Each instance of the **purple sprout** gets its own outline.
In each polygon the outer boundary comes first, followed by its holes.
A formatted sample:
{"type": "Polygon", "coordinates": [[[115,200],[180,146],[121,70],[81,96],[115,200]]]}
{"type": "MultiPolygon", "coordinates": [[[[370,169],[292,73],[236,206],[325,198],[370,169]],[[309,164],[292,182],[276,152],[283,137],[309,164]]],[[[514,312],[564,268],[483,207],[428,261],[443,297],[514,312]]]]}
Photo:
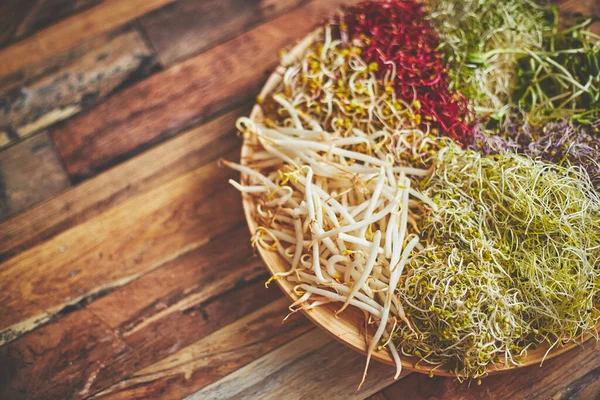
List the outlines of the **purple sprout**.
{"type": "Polygon", "coordinates": [[[470,147],[484,154],[496,154],[508,151],[513,151],[530,156],[535,159],[539,159],[561,165],[567,164],[580,166],[587,171],[596,190],[600,192],[600,137],[595,133],[600,127],[600,122],[591,126],[581,126],[565,121],[560,121],[547,124],[543,126],[535,126],[514,122],[509,124],[504,133],[493,135],[488,134],[479,129],[476,132],[470,147]]]}

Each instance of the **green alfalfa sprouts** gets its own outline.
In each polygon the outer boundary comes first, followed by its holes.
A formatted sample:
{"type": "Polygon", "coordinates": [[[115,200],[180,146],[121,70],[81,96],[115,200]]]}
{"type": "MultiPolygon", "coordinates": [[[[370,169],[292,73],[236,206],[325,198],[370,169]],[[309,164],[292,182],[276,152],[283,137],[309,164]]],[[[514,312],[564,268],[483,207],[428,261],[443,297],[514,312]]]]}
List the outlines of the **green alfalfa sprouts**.
{"type": "Polygon", "coordinates": [[[452,76],[452,86],[461,91],[472,101],[473,107],[482,122],[488,122],[488,129],[505,124],[511,114],[522,114],[527,121],[537,123],[563,118],[586,124],[593,124],[600,120],[600,42],[598,36],[589,30],[592,20],[588,19],[574,24],[559,16],[557,9],[545,1],[527,0],[512,0],[497,2],[486,0],[436,0],[428,2],[433,25],[439,30],[441,47],[445,50],[447,66],[452,76]]]}
{"type": "Polygon", "coordinates": [[[427,242],[426,248],[410,261],[397,292],[411,325],[399,325],[393,336],[403,353],[418,355],[426,365],[452,367],[460,379],[477,378],[486,374],[491,364],[517,365],[529,349],[542,344],[553,348],[581,340],[584,334],[598,335],[594,328],[600,318],[598,307],[600,281],[600,201],[583,169],[576,167],[560,167],[510,153],[494,156],[483,156],[473,151],[465,151],[450,143],[436,158],[439,165],[431,177],[423,183],[424,195],[430,196],[439,207],[438,212],[428,214],[422,234],[427,242]]]}
{"type": "Polygon", "coordinates": [[[515,71],[518,58],[523,54],[516,52],[504,52],[488,53],[500,49],[513,49],[517,48],[521,51],[538,51],[542,49],[545,31],[550,29],[546,16],[548,8],[545,4],[535,0],[512,0],[502,1],[480,0],[434,0],[426,2],[432,23],[440,35],[440,45],[446,56],[446,63],[452,79],[451,87],[460,91],[473,102],[474,110],[481,116],[491,116],[499,119],[509,111],[508,106],[515,81],[515,71]]]}
{"type": "Polygon", "coordinates": [[[537,52],[530,52],[519,59],[516,85],[513,97],[513,104],[523,111],[526,119],[532,123],[544,123],[550,120],[565,118],[583,124],[592,125],[597,124],[600,120],[600,37],[589,31],[592,20],[588,19],[567,29],[560,29],[558,16],[556,16],[552,33],[547,34],[544,41],[544,50],[537,52]]]}

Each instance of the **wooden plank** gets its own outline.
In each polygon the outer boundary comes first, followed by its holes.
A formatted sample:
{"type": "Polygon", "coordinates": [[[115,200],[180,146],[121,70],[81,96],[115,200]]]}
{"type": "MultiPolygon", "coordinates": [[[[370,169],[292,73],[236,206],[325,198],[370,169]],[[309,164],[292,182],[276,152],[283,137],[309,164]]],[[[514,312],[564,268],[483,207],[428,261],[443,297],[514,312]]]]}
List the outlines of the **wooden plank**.
{"type": "Polygon", "coordinates": [[[76,181],[89,177],[157,142],[209,117],[216,112],[252,99],[264,80],[267,73],[277,62],[277,50],[302,37],[317,22],[340,5],[343,0],[324,0],[313,2],[262,25],[228,42],[214,48],[194,58],[155,75],[112,97],[88,113],[68,121],[59,129],[53,130],[52,136],[72,178],[76,181]]]}
{"type": "Polygon", "coordinates": [[[249,233],[244,219],[234,220],[228,230],[217,237],[212,238],[210,243],[187,253],[121,289],[96,301],[87,307],[113,328],[118,328],[125,338],[153,323],[174,313],[189,309],[236,287],[242,287],[245,283],[268,277],[267,272],[259,258],[255,257],[250,245],[249,233]],[[231,251],[231,243],[236,243],[236,252],[231,251]]]}
{"type": "MultiPolygon", "coordinates": [[[[43,77],[54,74],[57,70],[68,67],[70,65],[75,63],[80,59],[85,58],[86,54],[93,52],[97,49],[105,46],[116,36],[123,33],[128,30],[139,29],[135,23],[129,23],[107,32],[99,34],[90,39],[81,42],[63,52],[51,54],[37,62],[23,67],[17,73],[6,76],[0,76],[0,92],[6,94],[26,85],[31,82],[37,81],[43,79],[43,77]]],[[[3,102],[8,101],[4,95],[3,102]]]]}
{"type": "Polygon", "coordinates": [[[238,154],[241,141],[235,134],[235,119],[248,113],[250,107],[241,107],[233,110],[199,127],[193,129],[125,163],[58,196],[53,199],[14,217],[0,225],[0,261],[4,261],[17,253],[49,239],[71,227],[84,222],[131,197],[152,189],[172,180],[181,175],[214,161],[230,152],[238,154]]]}
{"type": "MultiPolygon", "coordinates": [[[[196,280],[189,280],[171,289],[171,296],[161,297],[149,296],[153,301],[151,305],[121,323],[118,328],[124,340],[140,354],[139,366],[144,367],[152,364],[183,347],[187,346],[213,332],[282,297],[282,293],[277,288],[265,289],[264,284],[268,277],[266,270],[259,262],[248,262],[249,255],[237,262],[233,256],[222,264],[211,261],[212,265],[220,267],[221,275],[233,275],[219,280],[226,283],[219,287],[207,288],[212,284],[209,279],[203,279],[202,274],[197,274],[196,280]],[[245,276],[236,278],[232,270],[237,267],[245,276]],[[212,296],[207,297],[213,289],[219,291],[212,296]]],[[[94,308],[95,314],[101,308],[99,317],[103,318],[110,313],[118,313],[120,310],[104,306],[94,308]]],[[[226,248],[230,254],[231,243],[235,243],[238,249],[243,242],[234,242],[227,239],[225,234],[222,240],[221,251],[226,248]]],[[[133,282],[134,293],[140,293],[138,285],[147,284],[148,280],[140,278],[141,283],[133,282]]],[[[161,273],[168,274],[168,268],[161,268],[161,273]]],[[[246,231],[244,243],[248,244],[246,231]]],[[[121,294],[128,292],[124,290],[121,294]]]]}
{"type": "Polygon", "coordinates": [[[82,42],[103,33],[108,32],[138,17],[174,1],[174,0],[105,0],[98,5],[46,28],[19,42],[0,50],[0,77],[16,73],[24,67],[41,61],[55,54],[64,52],[82,42]]]}
{"type": "MultiPolygon", "coordinates": [[[[282,298],[282,294],[277,288],[265,289],[264,282],[267,278],[267,272],[250,248],[247,227],[239,220],[234,230],[228,230],[201,247],[181,255],[133,282],[118,289],[84,308],[72,312],[48,326],[68,326],[72,320],[81,320],[80,316],[90,312],[113,329],[115,340],[126,342],[136,355],[134,366],[125,368],[114,366],[111,370],[110,381],[105,380],[88,391],[88,395],[122,380],[134,371],[154,363],[207,336],[282,298]],[[237,252],[224,251],[230,248],[232,242],[239,243],[237,252]]],[[[308,321],[292,322],[286,327],[279,326],[285,313],[284,305],[280,305],[277,310],[259,313],[260,320],[254,328],[261,335],[250,335],[245,339],[239,336],[230,336],[223,346],[244,346],[244,340],[248,339],[249,357],[256,352],[264,351],[303,332],[309,325],[308,321]],[[273,320],[278,316],[278,324],[273,320]]],[[[42,366],[38,371],[32,364],[27,364],[18,374],[10,379],[10,386],[15,391],[25,391],[26,382],[23,378],[29,376],[47,376],[53,370],[39,359],[42,366]]],[[[96,345],[92,338],[70,349],[70,353],[80,354],[80,365],[86,365],[86,347],[96,345]]],[[[215,369],[207,376],[198,375],[196,385],[206,381],[217,379],[219,369],[215,369]]],[[[55,376],[52,381],[53,385],[69,388],[64,376],[55,376]]],[[[60,349],[56,348],[40,356],[46,359],[58,359],[60,349]]],[[[237,332],[241,327],[237,327],[212,337],[225,338],[226,332],[237,332]]],[[[225,353],[219,357],[213,349],[213,361],[228,357],[225,353]]],[[[23,337],[33,336],[47,328],[43,327],[23,337]]],[[[113,347],[104,348],[107,358],[113,350],[113,347]]],[[[44,397],[41,392],[34,391],[31,397],[44,397]]],[[[238,349],[234,347],[229,357],[236,356],[238,349]]],[[[11,347],[23,339],[19,339],[5,346],[11,347]]],[[[148,387],[166,383],[158,380],[148,387]]],[[[66,391],[64,397],[71,397],[71,392],[66,391]]],[[[120,348],[115,344],[114,351],[119,352],[120,348]]]]}
{"type": "Polygon", "coordinates": [[[594,341],[590,340],[584,345],[558,357],[544,362],[543,366],[530,366],[512,372],[483,379],[481,385],[472,382],[469,388],[468,382],[461,384],[451,378],[430,378],[426,375],[414,374],[384,390],[385,394],[391,399],[403,398],[409,393],[412,399],[453,399],[474,400],[486,398],[513,400],[526,399],[539,399],[596,398],[599,394],[597,381],[600,375],[600,353],[596,350],[594,341]],[[576,394],[585,394],[589,385],[591,391],[595,391],[591,397],[583,397],[576,394]]]}
{"type": "Polygon", "coordinates": [[[598,367],[586,374],[586,375],[571,383],[567,386],[559,390],[554,397],[556,399],[593,399],[597,400],[600,396],[600,367],[598,367]]]}
{"type": "Polygon", "coordinates": [[[307,0],[260,0],[256,1],[236,0],[212,0],[200,2],[193,0],[181,0],[168,7],[163,8],[142,17],[139,22],[145,30],[149,39],[158,53],[163,65],[172,65],[235,37],[247,31],[251,28],[299,6],[307,0]]]}
{"type": "Polygon", "coordinates": [[[90,394],[94,393],[114,380],[115,373],[133,370],[138,356],[125,342],[119,339],[117,332],[109,328],[99,319],[87,310],[81,310],[76,314],[67,316],[58,322],[50,324],[0,349],[0,399],[24,399],[41,398],[50,399],[83,398],[90,394]]]}
{"type": "Polygon", "coordinates": [[[211,163],[128,200],[102,214],[63,233],[42,244],[24,252],[0,265],[0,302],[3,306],[0,310],[0,343],[7,342],[54,318],[67,308],[79,304],[84,304],[108,291],[126,284],[171,260],[206,243],[212,238],[242,220],[240,198],[227,183],[227,179],[236,176],[231,171],[211,163]]]}
{"type": "Polygon", "coordinates": [[[0,47],[4,47],[8,44],[24,38],[36,31],[101,2],[103,0],[6,0],[0,3],[0,47]]]}
{"type": "Polygon", "coordinates": [[[8,91],[0,91],[0,101],[3,105],[0,115],[0,126],[11,126],[21,138],[29,135],[91,107],[119,88],[123,88],[148,75],[158,64],[153,52],[144,41],[141,35],[135,28],[126,27],[95,40],[93,47],[87,44],[81,45],[86,51],[76,49],[64,57],[50,61],[48,66],[39,66],[31,72],[41,72],[41,75],[28,76],[28,80],[8,91]]]}
{"type": "Polygon", "coordinates": [[[126,379],[97,394],[94,398],[121,399],[143,399],[159,397],[166,398],[181,398],[233,372],[310,329],[314,329],[308,320],[299,314],[293,315],[282,324],[282,318],[286,315],[289,303],[288,299],[281,298],[272,303],[255,311],[248,315],[163,359],[156,363],[136,372],[126,379]]]}
{"type": "Polygon", "coordinates": [[[48,135],[44,133],[0,152],[0,221],[20,211],[52,196],[64,190],[70,186],[69,179],[60,162],[53,144],[48,135]]]}
{"type": "MultiPolygon", "coordinates": [[[[360,391],[355,392],[363,374],[365,357],[341,344],[321,330],[316,329],[284,345],[186,398],[190,400],[201,399],[245,399],[249,398],[272,399],[306,399],[319,398],[362,399],[379,391],[393,382],[394,367],[375,362],[371,364],[367,378],[360,391]]],[[[404,372],[400,379],[408,374],[404,372]]]]}

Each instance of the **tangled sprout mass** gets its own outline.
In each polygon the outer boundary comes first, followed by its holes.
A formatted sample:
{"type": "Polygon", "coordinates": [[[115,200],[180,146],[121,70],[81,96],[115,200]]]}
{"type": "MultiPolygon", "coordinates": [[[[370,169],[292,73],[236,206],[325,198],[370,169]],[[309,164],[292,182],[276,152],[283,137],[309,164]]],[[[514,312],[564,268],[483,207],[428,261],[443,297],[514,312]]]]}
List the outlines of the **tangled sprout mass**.
{"type": "Polygon", "coordinates": [[[437,33],[432,28],[421,5],[411,0],[379,3],[373,2],[362,3],[347,10],[341,22],[342,34],[364,46],[363,55],[366,61],[376,63],[380,76],[389,76],[389,82],[399,97],[405,101],[419,105],[423,118],[423,123],[432,129],[434,134],[443,134],[464,143],[472,131],[474,122],[465,97],[458,92],[451,90],[449,86],[449,75],[442,61],[437,33]]]}
{"type": "Polygon", "coordinates": [[[594,329],[600,316],[597,306],[600,281],[600,199],[594,191],[587,175],[581,168],[565,168],[509,153],[490,157],[449,144],[436,155],[439,165],[431,176],[422,182],[423,194],[430,197],[439,208],[438,212],[428,213],[421,234],[430,241],[426,249],[416,254],[407,268],[406,278],[397,293],[412,325],[401,325],[396,337],[406,354],[422,354],[423,361],[435,365],[453,365],[459,376],[483,376],[489,363],[516,364],[527,349],[542,343],[552,347],[577,340],[583,332],[594,329]]]}

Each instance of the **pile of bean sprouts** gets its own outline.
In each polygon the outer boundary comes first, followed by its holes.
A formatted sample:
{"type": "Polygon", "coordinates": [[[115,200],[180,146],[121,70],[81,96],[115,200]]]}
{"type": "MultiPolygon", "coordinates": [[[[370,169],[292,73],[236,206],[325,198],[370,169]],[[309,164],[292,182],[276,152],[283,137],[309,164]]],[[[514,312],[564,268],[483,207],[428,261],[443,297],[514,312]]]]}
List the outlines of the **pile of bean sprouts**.
{"type": "Polygon", "coordinates": [[[343,48],[340,40],[332,40],[329,26],[324,33],[324,44],[313,45],[300,61],[288,67],[281,83],[270,100],[264,102],[267,113],[279,116],[279,126],[269,117],[261,125],[247,118],[238,119],[237,126],[248,144],[254,143],[255,151],[245,165],[225,162],[229,166],[245,174],[251,180],[246,186],[230,181],[237,189],[255,198],[257,220],[260,226],[253,238],[253,243],[278,252],[290,265],[290,271],[275,276],[298,283],[295,290],[299,297],[292,310],[309,309],[328,302],[344,302],[339,312],[351,305],[365,311],[378,327],[368,346],[368,359],[383,339],[397,365],[396,378],[400,374],[401,364],[395,343],[390,340],[392,332],[401,320],[408,323],[395,292],[404,268],[414,249],[424,249],[419,238],[418,224],[427,203],[434,210],[437,206],[413,187],[412,179],[429,174],[426,169],[402,165],[409,161],[414,165],[422,164],[436,143],[428,134],[414,127],[415,117],[411,106],[396,99],[394,93],[376,81],[373,69],[360,58],[360,48],[343,48]]]}
{"type": "Polygon", "coordinates": [[[290,269],[270,278],[291,281],[298,299],[290,307],[290,311],[309,310],[328,303],[339,303],[338,315],[350,306],[363,311],[369,330],[364,380],[373,351],[387,349],[396,365],[396,378],[402,372],[401,354],[416,356],[434,372],[440,366],[453,371],[460,380],[485,376],[491,364],[518,365],[529,349],[544,343],[550,350],[595,334],[600,315],[597,307],[600,289],[600,201],[586,169],[568,164],[556,165],[516,153],[491,151],[487,155],[461,146],[421,121],[419,102],[405,100],[394,91],[394,66],[382,75],[378,64],[365,61],[361,42],[342,40],[338,25],[327,25],[316,32],[302,54],[284,54],[282,78],[268,97],[256,99],[261,111],[259,118],[240,118],[236,125],[252,154],[240,163],[222,162],[244,175],[243,183],[229,182],[255,204],[253,216],[259,227],[252,236],[252,244],[277,253],[290,269]]]}

